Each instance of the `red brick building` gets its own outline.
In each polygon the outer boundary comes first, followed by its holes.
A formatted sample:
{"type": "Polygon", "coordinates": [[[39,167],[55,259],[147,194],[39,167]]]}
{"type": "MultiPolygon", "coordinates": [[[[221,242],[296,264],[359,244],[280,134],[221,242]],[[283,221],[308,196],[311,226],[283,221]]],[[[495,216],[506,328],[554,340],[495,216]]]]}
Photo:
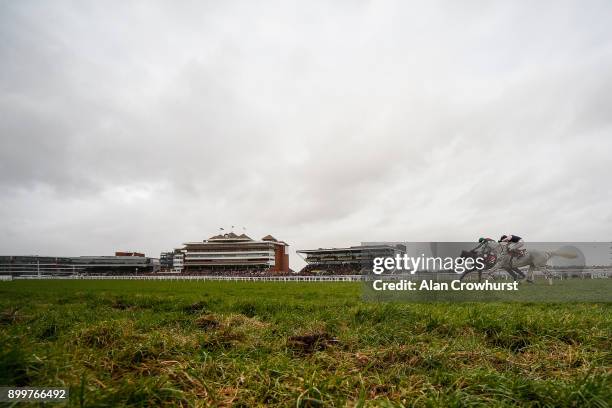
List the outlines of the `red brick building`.
{"type": "Polygon", "coordinates": [[[223,273],[224,271],[257,270],[274,272],[280,274],[289,272],[288,244],[268,235],[259,240],[254,240],[245,234],[237,235],[232,232],[215,236],[200,242],[186,242],[181,250],[184,254],[184,273],[223,273]]]}

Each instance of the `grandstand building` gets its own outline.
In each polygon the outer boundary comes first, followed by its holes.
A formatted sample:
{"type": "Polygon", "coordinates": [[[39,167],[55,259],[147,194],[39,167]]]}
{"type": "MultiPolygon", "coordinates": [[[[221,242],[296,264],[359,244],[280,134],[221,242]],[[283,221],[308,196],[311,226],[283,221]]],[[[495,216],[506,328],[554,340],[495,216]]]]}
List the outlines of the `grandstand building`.
{"type": "Polygon", "coordinates": [[[398,254],[403,255],[406,251],[406,247],[402,245],[363,245],[344,248],[323,248],[308,250],[300,250],[296,251],[304,260],[307,264],[300,272],[300,274],[312,275],[323,274],[362,274],[366,269],[371,267],[374,257],[394,257],[398,254]]]}
{"type": "Polygon", "coordinates": [[[70,275],[79,271],[73,264],[71,257],[61,257],[39,256],[34,255],[28,256],[17,255],[13,256],[8,256],[0,256],[0,274],[4,274],[14,276],[24,276],[22,275],[37,276],[51,274],[60,276],[65,275],[70,275]]]}
{"type": "Polygon", "coordinates": [[[133,255],[61,257],[29,256],[0,256],[0,273],[15,276],[36,276],[49,275],[56,276],[79,275],[124,275],[143,274],[155,272],[160,267],[156,259],[130,253],[133,255]]]}
{"type": "Polygon", "coordinates": [[[121,275],[139,274],[155,272],[160,267],[156,259],[137,255],[127,255],[125,256],[82,256],[72,258],[73,264],[78,266],[82,273],[88,274],[121,275]]]}
{"type": "Polygon", "coordinates": [[[176,250],[173,255],[172,267],[172,271],[175,273],[182,273],[184,268],[184,259],[185,255],[180,250],[176,250]]]}
{"type": "Polygon", "coordinates": [[[245,234],[237,235],[232,232],[214,236],[201,242],[186,242],[182,250],[184,257],[183,268],[185,274],[194,273],[222,273],[230,271],[262,271],[281,274],[289,272],[289,259],[287,250],[288,244],[268,235],[259,240],[254,240],[245,234]]]}
{"type": "Polygon", "coordinates": [[[161,251],[159,260],[160,262],[160,267],[161,271],[168,271],[172,270],[173,266],[174,251],[170,251],[168,252],[162,252],[161,251]]]}

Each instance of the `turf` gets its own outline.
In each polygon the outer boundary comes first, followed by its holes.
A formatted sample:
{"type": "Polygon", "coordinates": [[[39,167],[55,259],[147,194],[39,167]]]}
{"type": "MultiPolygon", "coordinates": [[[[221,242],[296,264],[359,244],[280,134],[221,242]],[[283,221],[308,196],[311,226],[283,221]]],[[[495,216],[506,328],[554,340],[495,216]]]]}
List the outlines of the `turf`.
{"type": "Polygon", "coordinates": [[[612,305],[608,303],[363,303],[359,283],[191,282],[105,281],[0,281],[0,385],[71,387],[69,406],[300,406],[491,406],[608,407],[612,400],[612,305]]]}

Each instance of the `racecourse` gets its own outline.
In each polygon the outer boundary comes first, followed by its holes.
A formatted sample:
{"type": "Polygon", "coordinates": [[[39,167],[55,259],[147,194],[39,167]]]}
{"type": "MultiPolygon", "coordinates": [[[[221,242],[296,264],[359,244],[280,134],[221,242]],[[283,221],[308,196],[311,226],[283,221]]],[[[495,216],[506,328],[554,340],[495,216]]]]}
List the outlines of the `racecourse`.
{"type": "MultiPolygon", "coordinates": [[[[106,280],[19,280],[0,283],[0,385],[70,387],[70,406],[149,406],[153,405],[218,406],[509,406],[520,405],[561,407],[608,406],[612,400],[612,305],[608,302],[511,303],[370,303],[362,301],[360,282],[261,282],[106,280]]],[[[561,285],[609,287],[607,280],[569,280],[561,285]]],[[[546,281],[538,281],[530,290],[549,291],[546,281]]]]}

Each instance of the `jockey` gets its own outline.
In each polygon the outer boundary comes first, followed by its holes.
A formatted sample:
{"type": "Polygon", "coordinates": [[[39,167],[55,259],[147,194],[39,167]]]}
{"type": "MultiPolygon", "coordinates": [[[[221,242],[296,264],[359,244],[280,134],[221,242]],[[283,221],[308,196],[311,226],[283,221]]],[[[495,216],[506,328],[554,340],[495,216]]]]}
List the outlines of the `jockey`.
{"type": "Polygon", "coordinates": [[[494,241],[493,239],[489,238],[480,237],[478,241],[480,243],[471,251],[474,252],[476,251],[483,246],[488,242],[490,242],[494,241]]]}
{"type": "Polygon", "coordinates": [[[519,255],[519,249],[523,247],[524,243],[523,239],[521,237],[514,235],[511,234],[507,235],[502,235],[498,243],[504,243],[507,245],[508,251],[511,256],[511,258],[515,255],[519,255]]]}
{"type": "Polygon", "coordinates": [[[494,263],[496,259],[494,256],[493,259],[490,258],[491,254],[491,249],[492,248],[484,246],[489,242],[495,242],[495,240],[491,238],[480,237],[478,241],[479,243],[472,251],[472,252],[476,252],[480,249],[482,248],[480,255],[487,263],[494,263]]]}

